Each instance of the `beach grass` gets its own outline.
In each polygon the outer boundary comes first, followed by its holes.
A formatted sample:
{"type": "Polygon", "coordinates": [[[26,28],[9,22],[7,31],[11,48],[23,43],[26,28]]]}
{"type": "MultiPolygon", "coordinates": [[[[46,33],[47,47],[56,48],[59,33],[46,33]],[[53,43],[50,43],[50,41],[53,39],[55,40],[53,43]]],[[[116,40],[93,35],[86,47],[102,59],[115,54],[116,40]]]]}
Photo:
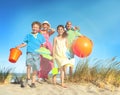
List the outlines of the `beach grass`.
{"type": "Polygon", "coordinates": [[[12,69],[13,68],[7,67],[2,67],[1,65],[0,70],[0,83],[2,84],[3,83],[7,83],[5,82],[9,81],[10,77],[11,77],[11,73],[10,73],[12,69]]]}
{"type": "MultiPolygon", "coordinates": [[[[85,58],[84,60],[78,62],[77,66],[76,67],[72,77],[73,77],[73,78],[72,82],[69,77],[68,80],[65,82],[80,83],[91,83],[97,86],[102,88],[106,85],[112,85],[116,87],[120,87],[120,62],[118,57],[112,57],[114,58],[102,59],[91,59],[93,60],[85,58]]],[[[25,79],[26,78],[26,74],[21,74],[23,75],[18,76],[18,74],[11,74],[11,72],[12,68],[8,67],[1,66],[0,69],[0,83],[5,83],[6,81],[10,81],[10,77],[14,77],[15,80],[14,83],[18,84],[18,82],[19,84],[21,79],[25,79]]]]}
{"type": "Polygon", "coordinates": [[[119,87],[120,85],[120,61],[116,60],[119,58],[117,57],[112,57],[114,58],[104,59],[105,60],[100,59],[96,59],[92,60],[92,66],[90,66],[90,61],[89,59],[85,59],[85,60],[81,62],[82,61],[78,62],[78,63],[75,69],[75,71],[73,75],[73,82],[77,82],[75,83],[81,82],[92,83],[100,87],[104,87],[105,85],[110,84],[114,86],[119,87]]]}

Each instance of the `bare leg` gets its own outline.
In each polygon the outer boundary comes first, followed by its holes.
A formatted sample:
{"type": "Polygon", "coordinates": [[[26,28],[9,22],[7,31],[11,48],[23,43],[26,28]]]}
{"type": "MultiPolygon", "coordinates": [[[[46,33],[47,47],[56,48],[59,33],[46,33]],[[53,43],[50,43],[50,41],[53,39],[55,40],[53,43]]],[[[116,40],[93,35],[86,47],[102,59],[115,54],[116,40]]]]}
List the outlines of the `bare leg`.
{"type": "Polygon", "coordinates": [[[64,66],[63,68],[64,72],[64,76],[66,80],[67,79],[67,75],[66,72],[67,66],[64,66]]]}
{"type": "MultiPolygon", "coordinates": [[[[52,80],[53,84],[57,85],[56,84],[56,75],[57,74],[53,75],[52,80]]],[[[58,69],[58,73],[60,71],[59,67],[58,69]]]]}
{"type": "Polygon", "coordinates": [[[27,79],[30,79],[31,70],[31,66],[29,64],[27,67],[27,79]]]}
{"type": "Polygon", "coordinates": [[[37,71],[33,71],[32,78],[32,83],[35,83],[36,79],[37,71]]]}
{"type": "Polygon", "coordinates": [[[73,72],[73,66],[70,66],[69,68],[70,80],[72,81],[73,80],[72,76],[73,72]]]}
{"type": "Polygon", "coordinates": [[[53,75],[52,80],[53,84],[56,85],[56,75],[53,75]]]}
{"type": "Polygon", "coordinates": [[[62,87],[66,88],[65,84],[64,83],[64,66],[60,68],[60,72],[61,84],[62,87]]]}
{"type": "Polygon", "coordinates": [[[34,70],[32,74],[32,82],[30,86],[31,88],[35,88],[36,86],[35,85],[36,79],[37,71],[34,70]]]}

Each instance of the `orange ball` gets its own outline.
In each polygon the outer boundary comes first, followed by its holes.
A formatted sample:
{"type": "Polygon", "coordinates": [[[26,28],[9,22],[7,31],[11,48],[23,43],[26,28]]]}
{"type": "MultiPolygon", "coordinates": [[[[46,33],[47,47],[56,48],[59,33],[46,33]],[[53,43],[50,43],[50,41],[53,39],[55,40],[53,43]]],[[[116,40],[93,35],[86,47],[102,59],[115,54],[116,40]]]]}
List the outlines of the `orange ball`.
{"type": "Polygon", "coordinates": [[[93,44],[91,40],[85,36],[81,36],[77,38],[74,42],[72,46],[73,53],[79,57],[83,58],[89,56],[91,54],[93,46],[93,44]]]}

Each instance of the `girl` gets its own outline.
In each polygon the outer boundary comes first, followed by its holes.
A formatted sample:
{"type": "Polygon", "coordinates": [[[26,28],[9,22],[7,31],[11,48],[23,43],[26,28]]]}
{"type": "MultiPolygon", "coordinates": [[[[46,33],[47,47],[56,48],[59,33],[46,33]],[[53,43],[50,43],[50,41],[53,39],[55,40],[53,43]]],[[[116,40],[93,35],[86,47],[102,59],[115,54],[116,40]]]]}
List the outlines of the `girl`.
{"type": "MultiPolygon", "coordinates": [[[[66,87],[64,84],[64,71],[65,65],[69,64],[69,62],[70,64],[72,60],[69,60],[66,55],[67,47],[67,33],[64,29],[64,26],[63,25],[59,25],[57,28],[58,34],[58,36],[54,38],[53,47],[53,58],[56,62],[58,66],[60,72],[61,84],[62,87],[66,87]]],[[[56,75],[54,75],[53,78],[53,83],[56,84],[56,75]]]]}
{"type": "MultiPolygon", "coordinates": [[[[47,78],[48,80],[48,74],[51,70],[53,66],[53,64],[52,60],[47,59],[41,56],[40,55],[41,59],[40,64],[41,62],[40,67],[40,71],[38,71],[38,78],[42,78],[45,82],[47,78]]],[[[51,56],[52,54],[52,46],[50,42],[49,43],[49,38],[54,32],[54,30],[50,28],[50,25],[48,21],[44,21],[42,25],[42,27],[40,31],[41,34],[45,37],[46,41],[44,45],[44,47],[45,47],[51,51],[51,56]]]]}

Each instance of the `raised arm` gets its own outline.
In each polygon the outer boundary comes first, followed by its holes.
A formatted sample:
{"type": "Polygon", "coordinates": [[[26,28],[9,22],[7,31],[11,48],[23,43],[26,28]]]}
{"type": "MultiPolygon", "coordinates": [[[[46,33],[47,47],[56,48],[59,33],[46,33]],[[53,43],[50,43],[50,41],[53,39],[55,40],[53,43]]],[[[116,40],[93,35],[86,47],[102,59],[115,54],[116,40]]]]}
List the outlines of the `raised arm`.
{"type": "Polygon", "coordinates": [[[83,35],[80,33],[80,27],[76,27],[75,25],[74,29],[76,37],[81,36],[83,35]]]}
{"type": "Polygon", "coordinates": [[[79,31],[80,33],[80,27],[76,26],[74,28],[75,31],[79,31]]]}
{"type": "Polygon", "coordinates": [[[50,31],[49,32],[49,36],[51,36],[55,31],[55,29],[51,29],[53,28],[49,29],[50,31]]]}

